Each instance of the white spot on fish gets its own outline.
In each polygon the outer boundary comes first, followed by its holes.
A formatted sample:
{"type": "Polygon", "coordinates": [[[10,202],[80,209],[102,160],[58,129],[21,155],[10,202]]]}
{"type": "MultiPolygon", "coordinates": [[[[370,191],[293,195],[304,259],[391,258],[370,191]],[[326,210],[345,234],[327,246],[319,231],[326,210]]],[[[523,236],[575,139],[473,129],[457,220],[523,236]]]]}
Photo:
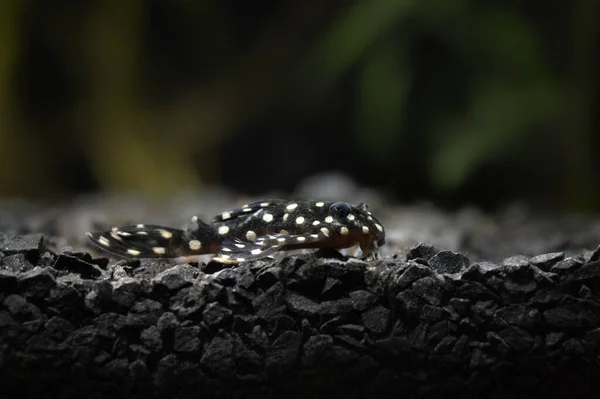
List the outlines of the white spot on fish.
{"type": "Polygon", "coordinates": [[[128,249],[127,252],[129,254],[135,256],[139,255],[141,252],[137,250],[133,249],[128,249]]]}
{"type": "Polygon", "coordinates": [[[136,227],[139,228],[143,228],[146,226],[143,224],[137,224],[136,227]]]}
{"type": "Polygon", "coordinates": [[[324,227],[319,230],[326,236],[329,237],[329,229],[328,229],[324,227]]]}
{"type": "Polygon", "coordinates": [[[218,232],[220,235],[224,235],[228,233],[229,231],[229,227],[227,226],[221,226],[220,228],[219,226],[218,232]]]}
{"type": "Polygon", "coordinates": [[[299,242],[303,242],[307,239],[305,237],[301,236],[300,236],[295,239],[299,242]]]}
{"type": "Polygon", "coordinates": [[[379,224],[376,223],[375,225],[380,232],[383,232],[383,227],[379,224]]]}
{"type": "Polygon", "coordinates": [[[286,212],[283,216],[283,221],[287,221],[287,220],[289,216],[288,212],[287,214],[286,212]]]}
{"type": "Polygon", "coordinates": [[[349,231],[347,227],[343,226],[342,228],[341,226],[340,233],[343,235],[348,235],[349,233],[349,231]]]}
{"type": "Polygon", "coordinates": [[[297,218],[296,219],[296,224],[303,224],[305,220],[303,216],[302,218],[301,216],[297,218]]]}
{"type": "Polygon", "coordinates": [[[268,202],[264,202],[259,205],[262,207],[267,207],[271,204],[268,202]]]}
{"type": "Polygon", "coordinates": [[[138,235],[148,235],[148,232],[144,231],[140,231],[139,230],[138,235]]]}
{"type": "Polygon", "coordinates": [[[119,234],[115,232],[111,232],[111,237],[112,237],[117,240],[121,241],[122,240],[121,236],[117,235],[119,234]]]}
{"type": "Polygon", "coordinates": [[[241,262],[245,261],[245,258],[237,258],[236,260],[237,262],[241,262]]]}
{"type": "Polygon", "coordinates": [[[152,249],[154,253],[159,254],[165,254],[166,250],[164,247],[153,247],[152,249]]]}
{"type": "Polygon", "coordinates": [[[286,210],[292,211],[297,208],[298,204],[294,203],[292,204],[291,204],[287,206],[286,205],[286,210]]]}
{"type": "Polygon", "coordinates": [[[192,240],[190,241],[189,241],[188,245],[191,250],[198,250],[200,249],[202,245],[200,241],[198,240],[192,240]]]}
{"type": "Polygon", "coordinates": [[[229,212],[223,212],[221,216],[222,216],[222,220],[227,220],[231,218],[231,213],[229,212]]]}
{"type": "Polygon", "coordinates": [[[314,226],[318,226],[320,223],[320,221],[316,220],[311,224],[314,226]]]}
{"type": "Polygon", "coordinates": [[[278,238],[277,241],[281,243],[285,242],[286,240],[287,239],[280,237],[282,238],[278,238]]]}
{"type": "Polygon", "coordinates": [[[251,230],[248,230],[246,234],[246,238],[248,241],[252,241],[256,240],[257,236],[255,232],[251,230]]]}
{"type": "Polygon", "coordinates": [[[331,223],[333,222],[333,218],[332,216],[328,216],[325,218],[325,222],[327,223],[331,223]]]}
{"type": "Polygon", "coordinates": [[[362,230],[364,234],[369,234],[370,230],[368,226],[364,226],[363,225],[362,230]]]}
{"type": "Polygon", "coordinates": [[[263,251],[260,249],[255,249],[251,251],[251,254],[256,255],[260,254],[263,251]]]}
{"type": "Polygon", "coordinates": [[[353,219],[354,221],[355,217],[353,214],[348,214],[347,217],[347,219],[352,221],[353,219]]]}
{"type": "Polygon", "coordinates": [[[166,230],[161,230],[160,233],[162,237],[166,239],[170,239],[172,237],[172,233],[166,230]]]}
{"type": "Polygon", "coordinates": [[[266,213],[264,214],[262,219],[266,222],[267,222],[267,223],[272,221],[273,219],[273,215],[268,213],[266,213]]]}
{"type": "Polygon", "coordinates": [[[99,243],[103,245],[108,247],[109,245],[110,247],[110,242],[104,237],[99,237],[98,240],[99,243]]]}
{"type": "Polygon", "coordinates": [[[246,212],[251,212],[254,210],[251,208],[243,208],[242,211],[248,213],[246,212]]]}
{"type": "Polygon", "coordinates": [[[318,207],[322,207],[324,206],[324,202],[318,202],[314,205],[318,207]]]}
{"type": "Polygon", "coordinates": [[[245,245],[244,244],[236,243],[235,242],[235,246],[239,248],[245,248],[245,245]]]}

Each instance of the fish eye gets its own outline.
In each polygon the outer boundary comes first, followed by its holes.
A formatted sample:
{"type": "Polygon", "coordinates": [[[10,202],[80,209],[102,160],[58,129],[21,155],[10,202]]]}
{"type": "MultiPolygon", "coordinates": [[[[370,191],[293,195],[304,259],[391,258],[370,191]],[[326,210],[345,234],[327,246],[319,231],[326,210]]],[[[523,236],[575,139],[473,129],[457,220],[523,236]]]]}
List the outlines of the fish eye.
{"type": "Polygon", "coordinates": [[[331,205],[329,209],[332,213],[338,217],[343,217],[347,216],[350,212],[351,210],[350,206],[346,203],[342,202],[336,202],[331,205]]]}

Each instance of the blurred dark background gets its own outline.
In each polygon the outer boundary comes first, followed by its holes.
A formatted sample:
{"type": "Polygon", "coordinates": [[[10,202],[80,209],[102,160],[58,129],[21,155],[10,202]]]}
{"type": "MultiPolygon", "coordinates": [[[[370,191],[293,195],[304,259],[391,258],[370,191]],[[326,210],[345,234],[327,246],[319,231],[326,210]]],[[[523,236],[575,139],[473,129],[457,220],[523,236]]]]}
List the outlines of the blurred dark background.
{"type": "Polygon", "coordinates": [[[251,196],[274,190],[290,193],[304,178],[324,171],[340,171],[402,203],[427,197],[448,208],[469,202],[490,209],[522,199],[542,208],[584,212],[600,210],[598,139],[600,2],[591,0],[472,1],[466,0],[287,0],[283,1],[193,0],[4,0],[0,4],[0,196],[22,196],[40,199],[65,198],[79,193],[135,191],[154,198],[170,196],[177,190],[221,186],[251,196]]]}

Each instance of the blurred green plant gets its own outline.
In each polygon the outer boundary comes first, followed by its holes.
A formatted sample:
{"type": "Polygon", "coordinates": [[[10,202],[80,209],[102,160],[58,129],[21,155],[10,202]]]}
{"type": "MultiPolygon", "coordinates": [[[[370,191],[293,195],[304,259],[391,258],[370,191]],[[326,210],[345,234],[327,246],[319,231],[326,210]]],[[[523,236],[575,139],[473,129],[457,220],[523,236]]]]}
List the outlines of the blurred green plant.
{"type": "MultiPolygon", "coordinates": [[[[516,5],[475,4],[467,1],[364,1],[356,3],[332,23],[328,34],[318,41],[302,72],[304,82],[311,80],[318,82],[316,88],[308,85],[308,102],[325,102],[316,98],[358,64],[364,69],[358,80],[359,89],[356,128],[356,141],[373,159],[385,162],[398,155],[397,151],[408,133],[405,113],[409,101],[411,82],[419,71],[409,66],[407,48],[419,33],[432,36],[459,55],[459,63],[471,73],[465,88],[467,95],[462,108],[445,117],[446,110],[455,106],[452,92],[444,93],[442,88],[430,87],[424,96],[430,96],[433,105],[440,107],[440,95],[445,99],[440,108],[426,109],[433,122],[419,133],[428,137],[429,178],[435,187],[448,191],[459,189],[479,167],[520,152],[522,146],[531,143],[531,135],[537,135],[540,127],[547,132],[540,140],[546,151],[559,153],[566,148],[571,150],[557,158],[564,173],[557,182],[568,189],[560,191],[568,194],[557,201],[567,209],[588,210],[600,204],[597,181],[590,158],[594,132],[592,124],[595,102],[593,87],[597,87],[598,63],[597,59],[599,2],[576,1],[566,10],[573,20],[562,21],[567,27],[572,25],[571,41],[575,44],[573,54],[564,48],[565,56],[576,72],[562,77],[549,53],[552,48],[551,35],[544,36],[534,21],[525,18],[516,5]],[[401,30],[399,35],[393,28],[410,24],[412,31],[401,30]]],[[[541,146],[530,150],[539,151],[541,146]]]]}
{"type": "MultiPolygon", "coordinates": [[[[558,201],[567,208],[584,210],[600,204],[591,150],[594,137],[593,119],[597,100],[599,2],[580,0],[562,4],[542,15],[530,11],[537,6],[511,2],[482,3],[463,0],[405,0],[307,1],[289,0],[277,4],[261,26],[241,27],[238,13],[217,0],[200,2],[176,1],[167,6],[169,14],[157,16],[149,11],[162,2],[145,0],[88,2],[51,8],[41,3],[10,0],[0,3],[0,158],[5,166],[0,171],[0,189],[3,194],[35,194],[41,185],[46,187],[67,163],[58,163],[43,149],[45,127],[29,122],[27,106],[14,80],[24,61],[23,50],[35,30],[78,91],[76,99],[62,110],[54,128],[84,156],[85,163],[104,191],[140,190],[157,198],[181,187],[201,187],[205,182],[219,179],[218,148],[228,137],[266,116],[285,100],[287,116],[301,120],[318,113],[336,112],[330,103],[348,101],[353,105],[355,119],[346,125],[355,145],[373,163],[392,166],[397,158],[411,153],[415,137],[419,137],[428,175],[423,177],[435,188],[448,192],[460,189],[481,168],[528,151],[541,152],[533,143],[543,143],[549,152],[560,153],[552,170],[566,195],[558,201]],[[152,55],[153,24],[167,21],[178,32],[170,46],[178,49],[152,55]],[[185,87],[168,87],[180,67],[188,61],[198,69],[185,87]],[[25,152],[39,161],[38,166],[25,163],[17,176],[8,165],[17,165],[25,152]],[[340,98],[337,88],[352,82],[354,98],[340,98]],[[183,53],[190,56],[179,61],[159,58],[183,53]],[[434,55],[418,52],[419,47],[441,52],[434,55]]],[[[546,171],[535,156],[526,166],[546,171]]]]}

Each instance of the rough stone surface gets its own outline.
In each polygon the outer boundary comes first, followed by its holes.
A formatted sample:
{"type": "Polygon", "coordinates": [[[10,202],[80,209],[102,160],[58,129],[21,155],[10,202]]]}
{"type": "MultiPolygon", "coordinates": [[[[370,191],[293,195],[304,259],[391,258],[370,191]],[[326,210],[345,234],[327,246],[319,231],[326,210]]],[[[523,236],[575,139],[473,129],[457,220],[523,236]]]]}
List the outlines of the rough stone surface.
{"type": "Polygon", "coordinates": [[[96,278],[102,275],[103,271],[102,264],[105,268],[108,260],[105,258],[99,261],[100,266],[94,262],[89,254],[81,254],[65,252],[59,254],[53,266],[55,269],[62,270],[66,270],[78,274],[84,278],[96,278]]]}
{"type": "Polygon", "coordinates": [[[3,257],[0,262],[0,270],[5,270],[10,272],[19,273],[27,272],[33,269],[35,266],[31,263],[29,261],[23,253],[19,253],[3,257]]]}
{"type": "Polygon", "coordinates": [[[28,234],[30,235],[17,236],[10,238],[4,242],[3,246],[0,249],[5,255],[24,254],[32,264],[36,264],[40,256],[44,251],[44,236],[41,234],[28,234]]]}
{"type": "Polygon", "coordinates": [[[457,273],[469,266],[470,262],[467,257],[460,253],[449,251],[441,251],[432,256],[429,260],[429,264],[436,272],[441,273],[457,273]]]}
{"type": "Polygon", "coordinates": [[[55,276],[47,269],[38,267],[19,275],[18,279],[19,291],[25,296],[29,298],[36,298],[41,299],[45,298],[56,283],[55,276]]]}
{"type": "Polygon", "coordinates": [[[517,255],[495,263],[483,261],[473,264],[461,252],[441,251],[422,243],[405,256],[365,262],[304,256],[242,264],[208,274],[209,268],[141,261],[110,264],[80,252],[64,252],[56,256],[45,249],[40,238],[9,239],[1,249],[5,253],[0,270],[0,386],[0,398],[41,397],[66,398],[189,398],[197,396],[223,398],[327,397],[336,398],[404,397],[415,398],[592,398],[600,391],[600,360],[600,262],[596,251],[586,256],[550,252],[531,257],[517,255]]]}
{"type": "Polygon", "coordinates": [[[407,260],[414,259],[422,259],[428,261],[439,251],[430,244],[424,243],[419,243],[419,244],[411,248],[407,256],[407,260]]]}
{"type": "Polygon", "coordinates": [[[564,252],[557,252],[555,253],[549,253],[535,256],[530,259],[530,263],[536,266],[545,271],[549,271],[553,266],[564,259],[564,252]]]}

